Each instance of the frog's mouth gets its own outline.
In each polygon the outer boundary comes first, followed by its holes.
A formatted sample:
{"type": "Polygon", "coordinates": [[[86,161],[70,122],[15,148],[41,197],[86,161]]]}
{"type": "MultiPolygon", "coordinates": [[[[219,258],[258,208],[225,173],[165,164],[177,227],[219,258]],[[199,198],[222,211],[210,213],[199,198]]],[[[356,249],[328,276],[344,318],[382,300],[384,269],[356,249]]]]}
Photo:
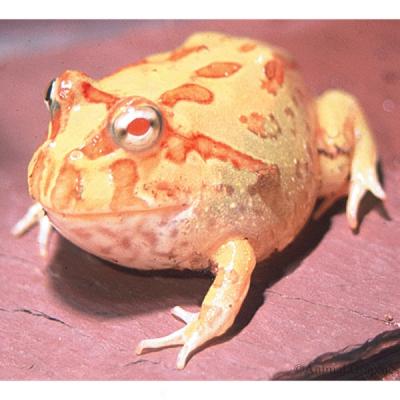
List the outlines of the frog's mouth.
{"type": "Polygon", "coordinates": [[[134,176],[125,163],[119,177],[121,182],[116,182],[115,176],[111,179],[107,168],[97,169],[92,165],[86,169],[79,169],[69,163],[59,163],[49,152],[43,145],[35,154],[30,163],[28,171],[29,190],[32,198],[41,205],[51,215],[61,215],[67,218],[79,218],[83,219],[110,217],[114,216],[119,217],[151,213],[170,213],[179,212],[187,208],[191,202],[187,195],[177,196],[162,196],[163,193],[169,194],[169,187],[161,187],[165,191],[160,193],[160,187],[153,187],[146,191],[136,187],[137,183],[134,176]],[[89,171],[94,168],[94,172],[89,171]]]}
{"type": "Polygon", "coordinates": [[[125,217],[136,216],[142,216],[144,217],[148,214],[156,214],[165,215],[178,214],[189,209],[191,207],[188,205],[181,205],[160,207],[156,207],[144,209],[113,211],[89,212],[64,212],[47,206],[41,203],[46,213],[49,215],[50,219],[59,219],[60,217],[66,219],[87,219],[114,218],[120,219],[125,217]]]}

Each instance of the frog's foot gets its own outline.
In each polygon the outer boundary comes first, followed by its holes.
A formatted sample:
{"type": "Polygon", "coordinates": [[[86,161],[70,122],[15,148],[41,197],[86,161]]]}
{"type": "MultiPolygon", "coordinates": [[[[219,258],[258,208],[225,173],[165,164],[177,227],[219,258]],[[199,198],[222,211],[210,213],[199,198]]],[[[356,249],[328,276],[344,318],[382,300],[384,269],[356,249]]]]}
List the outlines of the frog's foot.
{"type": "Polygon", "coordinates": [[[346,214],[349,225],[352,229],[356,229],[358,225],[358,213],[359,205],[365,193],[369,190],[377,197],[383,201],[386,197],[377,175],[377,151],[373,135],[360,104],[355,98],[347,93],[337,90],[329,90],[317,99],[317,105],[319,128],[317,137],[318,145],[318,151],[320,155],[321,181],[320,195],[324,200],[314,216],[319,216],[337,199],[348,194],[346,214]]]}
{"type": "Polygon", "coordinates": [[[194,331],[198,322],[199,313],[192,313],[185,310],[178,306],[176,306],[170,311],[173,315],[185,322],[186,326],[166,336],[158,338],[143,340],[140,342],[136,349],[136,354],[140,355],[146,349],[155,349],[179,345],[184,345],[178,356],[177,363],[177,368],[180,369],[184,368],[187,358],[192,351],[206,341],[209,338],[205,338],[200,342],[201,338],[198,334],[194,335],[190,335],[190,331],[194,331]]]}
{"type": "Polygon", "coordinates": [[[353,160],[351,179],[348,198],[346,206],[346,212],[348,223],[352,229],[356,229],[358,225],[358,211],[361,200],[368,190],[372,192],[376,197],[382,200],[386,200],[386,195],[378,179],[375,165],[370,162],[361,160],[353,160]]]}
{"type": "Polygon", "coordinates": [[[184,310],[180,307],[176,307],[172,310],[172,314],[185,322],[186,326],[164,337],[154,339],[142,340],[135,351],[139,355],[146,349],[154,349],[179,345],[183,345],[177,359],[177,369],[183,369],[191,353],[210,340],[223,334],[232,324],[247,293],[250,283],[250,278],[256,262],[254,252],[246,239],[229,241],[218,249],[213,258],[217,265],[218,271],[216,277],[203,302],[199,313],[191,313],[184,310]]]}
{"type": "Polygon", "coordinates": [[[42,257],[46,257],[48,252],[48,248],[49,238],[51,233],[52,227],[51,223],[49,219],[46,215],[40,203],[34,203],[27,211],[25,215],[16,223],[10,232],[15,236],[20,236],[27,232],[31,227],[37,223],[39,223],[39,231],[37,240],[39,245],[39,252],[42,257]]]}

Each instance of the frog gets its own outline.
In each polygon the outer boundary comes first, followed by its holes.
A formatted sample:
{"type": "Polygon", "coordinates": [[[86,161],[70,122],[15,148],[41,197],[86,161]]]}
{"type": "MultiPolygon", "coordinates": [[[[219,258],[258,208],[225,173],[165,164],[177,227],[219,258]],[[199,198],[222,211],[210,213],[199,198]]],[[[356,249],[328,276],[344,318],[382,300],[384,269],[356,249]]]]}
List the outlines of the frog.
{"type": "Polygon", "coordinates": [[[50,83],[44,99],[51,114],[46,138],[34,154],[28,168],[28,187],[34,203],[13,229],[14,235],[21,235],[37,222],[39,226],[38,242],[41,255],[46,256],[51,228],[88,253],[126,267],[144,270],[210,270],[214,278],[198,312],[192,313],[176,305],[170,312],[185,324],[180,329],[165,336],[141,340],[136,349],[136,354],[172,346],[181,346],[176,363],[178,369],[183,369],[192,355],[211,340],[224,334],[233,324],[247,295],[256,264],[283,250],[292,242],[311,218],[318,219],[339,199],[347,196],[346,215],[351,230],[357,230],[359,204],[368,190],[383,201],[386,196],[377,174],[378,155],[374,136],[361,105],[355,97],[340,89],[329,89],[315,97],[308,88],[298,65],[286,50],[251,38],[236,37],[218,32],[199,32],[191,35],[176,49],[147,57],[98,80],[80,71],[66,70],[50,83]]]}

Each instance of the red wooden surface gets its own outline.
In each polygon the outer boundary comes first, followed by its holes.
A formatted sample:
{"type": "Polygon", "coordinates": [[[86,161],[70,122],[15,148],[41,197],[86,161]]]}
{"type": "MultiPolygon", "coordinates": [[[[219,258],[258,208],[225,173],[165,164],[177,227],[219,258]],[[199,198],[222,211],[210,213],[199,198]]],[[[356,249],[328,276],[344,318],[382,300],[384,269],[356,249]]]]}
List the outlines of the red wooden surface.
{"type": "MultiPolygon", "coordinates": [[[[107,40],[90,38],[67,48],[50,49],[43,53],[0,60],[1,113],[0,206],[2,221],[0,228],[0,379],[270,379],[279,372],[295,370],[327,352],[337,352],[345,347],[364,343],[382,332],[399,329],[400,315],[399,237],[400,233],[400,146],[399,123],[400,99],[400,22],[306,21],[197,21],[137,24],[133,20],[129,31],[107,40]],[[295,55],[311,88],[318,93],[330,87],[338,87],[349,91],[359,98],[376,133],[381,159],[384,184],[389,199],[384,207],[369,195],[363,204],[363,220],[359,234],[355,235],[348,229],[341,202],[324,220],[310,224],[286,252],[257,267],[249,295],[233,329],[225,336],[193,357],[184,371],[175,370],[177,348],[172,348],[137,357],[133,349],[140,339],[164,335],[181,326],[168,312],[176,304],[196,311],[211,282],[211,277],[188,272],[144,273],[116,267],[87,254],[61,238],[53,236],[50,259],[46,262],[38,256],[34,231],[18,240],[11,237],[9,231],[31,202],[27,194],[26,168],[31,155],[44,136],[49,118],[41,99],[49,81],[66,69],[79,69],[97,78],[149,54],[178,46],[191,31],[214,30],[261,39],[285,47],[295,55]]],[[[395,366],[384,360],[386,380],[400,378],[395,366]]],[[[65,22],[54,23],[54,33],[62,34],[65,22]]]]}

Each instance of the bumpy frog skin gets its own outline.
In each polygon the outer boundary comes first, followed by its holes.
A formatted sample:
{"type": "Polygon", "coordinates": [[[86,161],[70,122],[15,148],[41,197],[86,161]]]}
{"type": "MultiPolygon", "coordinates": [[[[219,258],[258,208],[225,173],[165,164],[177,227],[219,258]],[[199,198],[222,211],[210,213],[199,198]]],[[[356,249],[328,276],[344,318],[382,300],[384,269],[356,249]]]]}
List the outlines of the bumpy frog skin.
{"type": "Polygon", "coordinates": [[[200,33],[192,36],[177,50],[146,58],[98,81],[76,71],[66,71],[52,83],[46,96],[52,116],[47,139],[34,154],[29,166],[29,190],[36,203],[14,229],[14,234],[20,234],[36,221],[40,222],[39,243],[44,254],[50,227],[54,226],[61,234],[86,251],[124,266],[141,269],[210,269],[217,275],[204,300],[199,313],[191,314],[176,306],[171,312],[187,324],[167,337],[142,341],[136,350],[139,355],[144,349],[183,344],[176,366],[183,368],[191,352],[209,340],[224,333],[232,324],[247,293],[255,264],[287,246],[306,223],[318,198],[324,199],[314,215],[319,216],[338,198],[348,195],[347,216],[351,228],[357,227],[357,209],[362,196],[369,190],[382,200],[385,195],[376,176],[377,155],[373,137],[358,102],[348,94],[333,89],[314,99],[309,95],[295,62],[284,51],[256,41],[213,33],[200,33]]]}

